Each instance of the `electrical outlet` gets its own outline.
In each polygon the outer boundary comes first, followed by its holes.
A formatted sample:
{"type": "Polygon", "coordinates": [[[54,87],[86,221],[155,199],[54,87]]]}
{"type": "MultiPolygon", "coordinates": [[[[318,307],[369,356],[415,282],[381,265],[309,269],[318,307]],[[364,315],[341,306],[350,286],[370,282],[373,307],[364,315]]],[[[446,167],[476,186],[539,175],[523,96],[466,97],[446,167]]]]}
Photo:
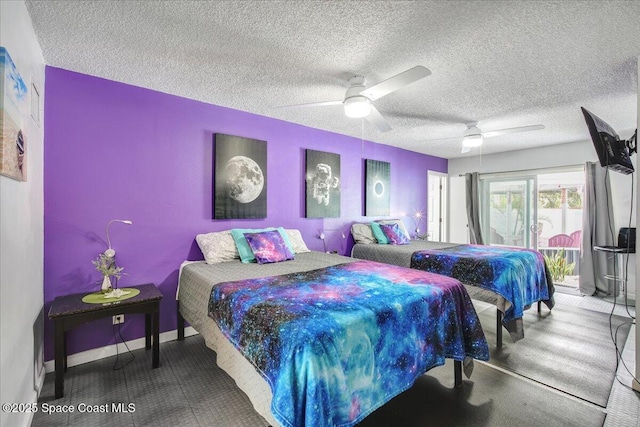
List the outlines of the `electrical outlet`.
{"type": "Polygon", "coordinates": [[[120,324],[124,323],[124,314],[120,314],[118,315],[114,315],[113,318],[113,325],[120,324]]]}

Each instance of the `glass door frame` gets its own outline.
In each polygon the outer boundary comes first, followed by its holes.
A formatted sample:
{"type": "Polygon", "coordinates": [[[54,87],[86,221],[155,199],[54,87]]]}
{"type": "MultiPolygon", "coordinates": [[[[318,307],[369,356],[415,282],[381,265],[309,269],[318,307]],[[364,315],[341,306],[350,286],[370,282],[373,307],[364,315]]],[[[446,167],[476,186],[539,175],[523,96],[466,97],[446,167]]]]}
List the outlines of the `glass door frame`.
{"type": "Polygon", "coordinates": [[[481,227],[485,242],[485,244],[492,244],[490,240],[491,221],[490,208],[491,183],[511,183],[524,185],[524,189],[522,193],[524,205],[522,210],[523,218],[523,240],[521,244],[516,244],[510,239],[514,236],[510,235],[508,240],[503,243],[507,246],[517,246],[537,250],[538,243],[537,234],[537,220],[538,216],[537,207],[537,175],[533,173],[524,172],[498,176],[479,176],[480,186],[480,217],[481,227]]]}

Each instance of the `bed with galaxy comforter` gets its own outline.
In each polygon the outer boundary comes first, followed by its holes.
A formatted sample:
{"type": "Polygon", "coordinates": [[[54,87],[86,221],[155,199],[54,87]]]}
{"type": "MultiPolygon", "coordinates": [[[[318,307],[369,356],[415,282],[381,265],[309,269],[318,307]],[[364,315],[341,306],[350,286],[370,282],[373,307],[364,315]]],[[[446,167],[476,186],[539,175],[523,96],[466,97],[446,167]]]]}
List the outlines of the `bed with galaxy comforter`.
{"type": "Polygon", "coordinates": [[[295,426],[353,426],[395,396],[411,387],[416,379],[431,368],[444,364],[446,358],[468,362],[472,359],[489,360],[488,347],[477,316],[465,288],[458,280],[422,271],[316,252],[296,254],[293,260],[271,264],[243,264],[238,261],[212,265],[202,262],[185,265],[182,269],[178,293],[180,319],[184,318],[203,335],[208,346],[216,351],[218,364],[233,377],[237,384],[249,397],[257,411],[272,425],[295,426]]]}
{"type": "Polygon", "coordinates": [[[457,244],[419,240],[413,240],[408,244],[401,245],[381,244],[355,244],[352,250],[353,257],[423,270],[456,278],[466,285],[471,297],[494,304],[497,308],[497,332],[498,346],[501,345],[501,326],[506,328],[514,342],[524,337],[523,314],[532,304],[544,302],[550,310],[554,304],[554,286],[542,255],[537,251],[521,248],[457,244]]]}

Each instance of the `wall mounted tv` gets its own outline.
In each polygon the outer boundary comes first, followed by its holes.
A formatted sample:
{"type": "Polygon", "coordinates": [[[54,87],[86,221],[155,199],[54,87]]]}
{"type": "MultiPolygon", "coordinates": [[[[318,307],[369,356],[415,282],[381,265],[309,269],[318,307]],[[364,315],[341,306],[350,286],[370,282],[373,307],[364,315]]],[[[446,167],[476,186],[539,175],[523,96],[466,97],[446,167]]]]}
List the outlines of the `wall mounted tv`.
{"type": "Polygon", "coordinates": [[[595,115],[582,107],[581,108],[583,113],[597,154],[602,167],[607,167],[612,170],[625,174],[629,174],[634,172],[634,168],[629,155],[636,151],[633,142],[636,137],[635,133],[629,141],[621,140],[611,126],[595,115]]]}

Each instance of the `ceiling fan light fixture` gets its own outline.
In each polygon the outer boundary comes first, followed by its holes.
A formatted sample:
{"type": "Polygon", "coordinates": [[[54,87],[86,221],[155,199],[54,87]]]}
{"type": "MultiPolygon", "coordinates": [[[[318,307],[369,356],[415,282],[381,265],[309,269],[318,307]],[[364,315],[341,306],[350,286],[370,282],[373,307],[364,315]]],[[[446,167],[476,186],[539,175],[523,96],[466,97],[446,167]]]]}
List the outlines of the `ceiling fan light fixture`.
{"type": "Polygon", "coordinates": [[[463,137],[462,146],[465,148],[472,148],[481,146],[483,143],[483,136],[480,134],[474,134],[470,135],[466,135],[463,137]]]}
{"type": "Polygon", "coordinates": [[[481,146],[483,143],[483,137],[480,129],[475,126],[475,122],[467,124],[468,128],[463,134],[462,147],[465,148],[472,148],[481,146]]]}
{"type": "Polygon", "coordinates": [[[344,109],[346,117],[355,118],[361,118],[365,117],[369,115],[371,111],[371,101],[367,97],[359,95],[360,96],[353,96],[345,99],[344,104],[344,109]]]}

